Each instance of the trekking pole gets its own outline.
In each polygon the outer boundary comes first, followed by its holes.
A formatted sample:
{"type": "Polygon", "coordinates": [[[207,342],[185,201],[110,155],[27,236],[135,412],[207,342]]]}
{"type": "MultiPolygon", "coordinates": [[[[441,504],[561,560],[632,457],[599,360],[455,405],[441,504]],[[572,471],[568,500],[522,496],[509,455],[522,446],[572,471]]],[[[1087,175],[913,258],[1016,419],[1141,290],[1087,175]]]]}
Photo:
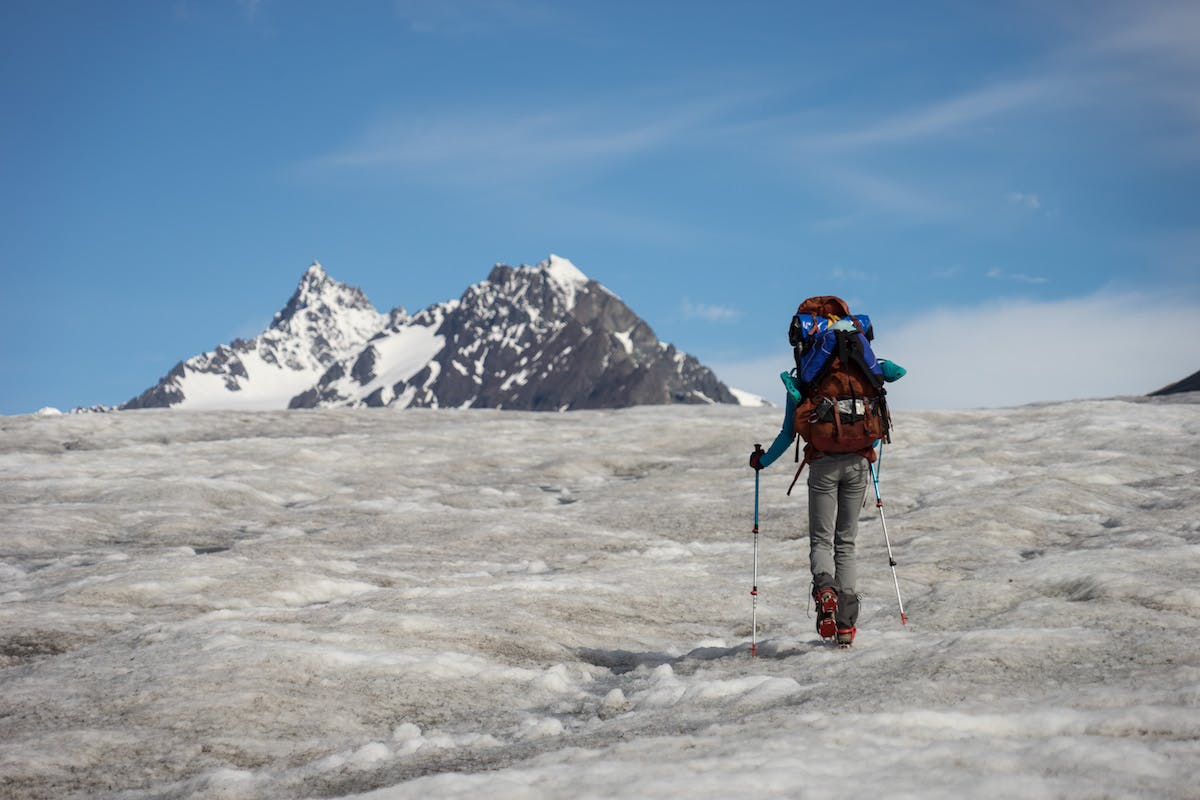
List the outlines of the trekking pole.
{"type": "Polygon", "coordinates": [[[901,621],[902,625],[907,625],[907,617],[904,610],[896,569],[897,563],[894,558],[887,530],[882,498],[880,494],[878,476],[881,463],[883,447],[881,442],[878,459],[875,464],[870,465],[870,469],[877,501],[876,505],[879,510],[882,527],[888,554],[889,562],[892,572],[898,600],[901,621]]]}
{"type": "MultiPolygon", "coordinates": [[[[752,638],[750,651],[751,657],[756,657],[757,605],[758,592],[757,587],[758,565],[759,521],[759,469],[755,469],[754,519],[753,534],[753,577],[751,593],[752,605],[752,638]]],[[[755,443],[755,453],[762,453],[761,444],[755,443]]]]}

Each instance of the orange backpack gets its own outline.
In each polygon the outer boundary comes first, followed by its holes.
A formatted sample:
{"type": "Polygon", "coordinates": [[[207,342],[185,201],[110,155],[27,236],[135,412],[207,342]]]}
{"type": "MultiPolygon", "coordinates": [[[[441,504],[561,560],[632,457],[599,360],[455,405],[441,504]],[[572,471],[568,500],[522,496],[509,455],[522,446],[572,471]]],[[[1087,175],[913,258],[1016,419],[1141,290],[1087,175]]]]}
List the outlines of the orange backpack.
{"type": "Polygon", "coordinates": [[[890,422],[881,368],[871,348],[872,329],[867,315],[851,315],[846,301],[834,296],[819,296],[807,299],[798,306],[788,337],[796,350],[796,384],[803,397],[796,409],[793,420],[794,430],[806,443],[804,465],[825,454],[860,453],[870,461],[875,461],[874,443],[888,438],[890,422]]]}

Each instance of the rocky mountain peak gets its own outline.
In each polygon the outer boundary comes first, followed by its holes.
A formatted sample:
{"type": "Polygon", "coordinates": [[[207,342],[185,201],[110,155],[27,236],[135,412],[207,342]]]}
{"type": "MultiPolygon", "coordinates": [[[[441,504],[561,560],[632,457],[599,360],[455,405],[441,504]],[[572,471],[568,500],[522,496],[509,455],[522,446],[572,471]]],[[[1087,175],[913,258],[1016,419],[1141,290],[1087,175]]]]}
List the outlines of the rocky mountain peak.
{"type": "Polygon", "coordinates": [[[552,255],[535,266],[495,265],[487,279],[468,288],[460,298],[432,305],[412,315],[399,306],[387,315],[379,314],[360,290],[332,279],[316,261],[306,270],[291,298],[267,331],[252,340],[225,346],[180,363],[164,380],[125,407],[285,408],[347,406],[440,407],[559,410],[667,403],[737,403],[729,389],[695,359],[658,340],[652,329],[616,296],[564,258],[552,255]]]}
{"type": "Polygon", "coordinates": [[[301,315],[306,316],[309,321],[336,315],[340,309],[361,312],[367,312],[371,315],[379,316],[370,301],[360,289],[338,282],[329,276],[319,262],[315,262],[304,272],[295,291],[283,309],[276,313],[272,328],[287,327],[293,319],[301,315]]]}
{"type": "Polygon", "coordinates": [[[479,313],[489,317],[501,316],[515,321],[519,318],[540,327],[562,320],[572,312],[581,296],[590,291],[590,287],[602,288],[566,259],[553,255],[535,266],[522,265],[517,267],[496,263],[486,281],[469,288],[459,301],[465,306],[478,308],[479,313]]]}
{"type": "Polygon", "coordinates": [[[1200,370],[1181,380],[1150,393],[1150,396],[1164,396],[1189,392],[1200,392],[1200,370]]]}

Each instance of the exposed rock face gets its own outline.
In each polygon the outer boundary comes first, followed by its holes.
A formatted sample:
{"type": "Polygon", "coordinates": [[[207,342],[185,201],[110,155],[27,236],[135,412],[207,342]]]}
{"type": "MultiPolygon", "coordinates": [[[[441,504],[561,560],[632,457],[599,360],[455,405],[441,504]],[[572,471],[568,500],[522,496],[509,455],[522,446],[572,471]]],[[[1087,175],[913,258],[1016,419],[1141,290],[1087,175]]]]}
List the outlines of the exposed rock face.
{"type": "Polygon", "coordinates": [[[199,374],[218,379],[225,394],[210,381],[201,387],[208,407],[249,407],[236,395],[255,383],[263,364],[309,378],[306,382],[273,380],[270,407],[304,408],[342,406],[453,407],[560,410],[672,403],[738,403],[732,392],[694,358],[657,339],[652,329],[616,296],[561,257],[552,256],[537,267],[496,266],[486,280],[467,289],[459,299],[436,304],[412,316],[398,308],[385,318],[377,314],[363,294],[310,270],[271,328],[253,342],[236,342],[179,364],[164,380],[124,407],[192,406],[189,381],[199,374]]]}
{"type": "Polygon", "coordinates": [[[1181,380],[1150,393],[1150,396],[1162,396],[1187,392],[1193,392],[1200,391],[1200,371],[1197,372],[1181,380]]]}

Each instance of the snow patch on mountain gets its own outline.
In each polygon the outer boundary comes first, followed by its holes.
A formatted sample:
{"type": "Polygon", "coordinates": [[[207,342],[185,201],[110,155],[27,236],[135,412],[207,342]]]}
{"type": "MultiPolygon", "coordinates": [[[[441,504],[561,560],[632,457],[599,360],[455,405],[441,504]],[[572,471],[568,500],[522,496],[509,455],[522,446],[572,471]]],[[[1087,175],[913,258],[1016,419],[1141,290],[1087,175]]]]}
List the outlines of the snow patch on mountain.
{"type": "Polygon", "coordinates": [[[270,410],[278,408],[281,398],[291,397],[311,384],[316,373],[316,366],[303,362],[300,352],[292,352],[290,360],[281,364],[275,352],[261,341],[253,350],[231,356],[226,362],[220,360],[228,351],[219,348],[210,359],[203,356],[186,364],[184,374],[176,381],[183,398],[175,405],[182,410],[207,410],[229,408],[248,410],[270,410]],[[229,370],[204,369],[218,363],[231,365],[229,370]]]}
{"type": "Polygon", "coordinates": [[[730,386],[730,391],[737,399],[739,405],[753,407],[769,407],[774,405],[764,397],[730,386]]]}
{"type": "Polygon", "coordinates": [[[551,253],[547,261],[541,263],[535,269],[544,271],[547,276],[563,293],[567,308],[574,307],[576,294],[588,284],[590,279],[569,260],[551,253]]]}

